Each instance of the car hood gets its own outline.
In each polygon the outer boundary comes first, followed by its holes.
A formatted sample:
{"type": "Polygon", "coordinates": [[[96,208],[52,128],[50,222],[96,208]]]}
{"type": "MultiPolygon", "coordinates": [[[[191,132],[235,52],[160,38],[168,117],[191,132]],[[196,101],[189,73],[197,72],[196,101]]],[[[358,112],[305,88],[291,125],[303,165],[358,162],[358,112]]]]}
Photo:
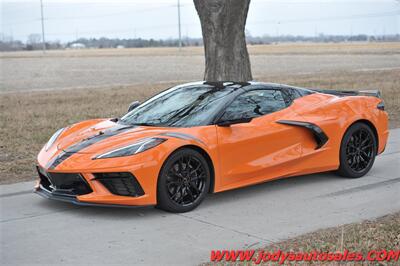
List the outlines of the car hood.
{"type": "Polygon", "coordinates": [[[107,120],[90,120],[67,128],[59,138],[56,144],[58,150],[63,150],[64,152],[81,153],[92,154],[110,150],[114,148],[119,148],[133,143],[141,139],[148,137],[156,136],[168,131],[164,128],[141,126],[136,126],[120,124],[107,120]]]}

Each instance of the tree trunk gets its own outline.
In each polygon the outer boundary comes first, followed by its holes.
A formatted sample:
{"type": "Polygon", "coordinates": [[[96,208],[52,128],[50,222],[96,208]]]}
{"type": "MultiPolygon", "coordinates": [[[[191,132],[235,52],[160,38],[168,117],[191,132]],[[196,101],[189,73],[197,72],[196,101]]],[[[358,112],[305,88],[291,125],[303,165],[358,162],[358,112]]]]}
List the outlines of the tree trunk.
{"type": "Polygon", "coordinates": [[[202,31],[205,53],[205,60],[206,62],[204,80],[209,81],[230,81],[243,82],[252,80],[251,67],[245,39],[245,26],[250,0],[194,0],[194,4],[200,19],[202,31]]]}

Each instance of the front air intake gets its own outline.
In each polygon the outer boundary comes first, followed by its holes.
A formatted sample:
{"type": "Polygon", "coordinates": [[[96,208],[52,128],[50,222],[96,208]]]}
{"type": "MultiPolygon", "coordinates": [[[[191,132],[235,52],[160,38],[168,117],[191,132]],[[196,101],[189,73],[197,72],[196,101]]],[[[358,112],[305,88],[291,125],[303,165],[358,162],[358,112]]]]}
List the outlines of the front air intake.
{"type": "Polygon", "coordinates": [[[40,184],[47,190],[52,193],[64,194],[74,196],[79,195],[83,195],[88,194],[92,192],[92,190],[86,181],[81,174],[77,173],[59,173],[47,172],[45,169],[38,166],[37,169],[39,176],[40,180],[40,184]]]}
{"type": "Polygon", "coordinates": [[[135,177],[131,173],[127,172],[119,172],[117,173],[94,173],[95,179],[99,181],[113,194],[123,196],[129,196],[136,197],[144,195],[144,191],[135,177]]]}

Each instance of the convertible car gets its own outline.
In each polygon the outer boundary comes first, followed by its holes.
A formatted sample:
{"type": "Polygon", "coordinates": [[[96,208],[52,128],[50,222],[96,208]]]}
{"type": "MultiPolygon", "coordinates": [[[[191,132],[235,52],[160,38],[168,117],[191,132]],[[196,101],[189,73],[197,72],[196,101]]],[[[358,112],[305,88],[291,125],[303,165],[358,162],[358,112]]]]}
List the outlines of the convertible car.
{"type": "Polygon", "coordinates": [[[334,170],[341,176],[356,178],[363,176],[371,169],[376,155],[383,153],[388,137],[388,118],[379,91],[337,91],[308,89],[278,84],[251,82],[244,83],[226,82],[195,82],[172,87],[156,95],[143,103],[133,102],[124,117],[88,120],[60,129],[52,136],[39,153],[37,167],[39,178],[34,191],[45,198],[70,202],[78,205],[133,206],[154,205],[169,212],[187,212],[198,206],[208,193],[214,193],[246,186],[280,178],[334,170]]]}

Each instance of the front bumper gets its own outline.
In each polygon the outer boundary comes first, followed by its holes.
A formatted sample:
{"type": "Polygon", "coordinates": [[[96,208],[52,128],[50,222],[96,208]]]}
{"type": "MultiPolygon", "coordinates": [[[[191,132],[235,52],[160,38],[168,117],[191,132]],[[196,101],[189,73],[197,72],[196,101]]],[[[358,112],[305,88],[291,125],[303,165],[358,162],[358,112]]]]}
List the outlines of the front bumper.
{"type": "Polygon", "coordinates": [[[45,198],[55,200],[66,202],[82,206],[98,206],[121,207],[132,207],[154,205],[156,204],[155,199],[150,197],[145,192],[135,177],[124,169],[118,169],[126,171],[124,172],[92,173],[83,172],[79,173],[63,173],[50,171],[38,165],[39,179],[34,192],[45,198]]]}
{"type": "Polygon", "coordinates": [[[34,193],[35,193],[47,199],[55,200],[58,201],[71,203],[80,206],[93,206],[106,207],[135,208],[140,206],[121,205],[117,204],[92,203],[79,201],[76,196],[72,195],[64,194],[55,192],[51,192],[47,190],[41,185],[39,185],[36,189],[35,187],[34,193]]]}

